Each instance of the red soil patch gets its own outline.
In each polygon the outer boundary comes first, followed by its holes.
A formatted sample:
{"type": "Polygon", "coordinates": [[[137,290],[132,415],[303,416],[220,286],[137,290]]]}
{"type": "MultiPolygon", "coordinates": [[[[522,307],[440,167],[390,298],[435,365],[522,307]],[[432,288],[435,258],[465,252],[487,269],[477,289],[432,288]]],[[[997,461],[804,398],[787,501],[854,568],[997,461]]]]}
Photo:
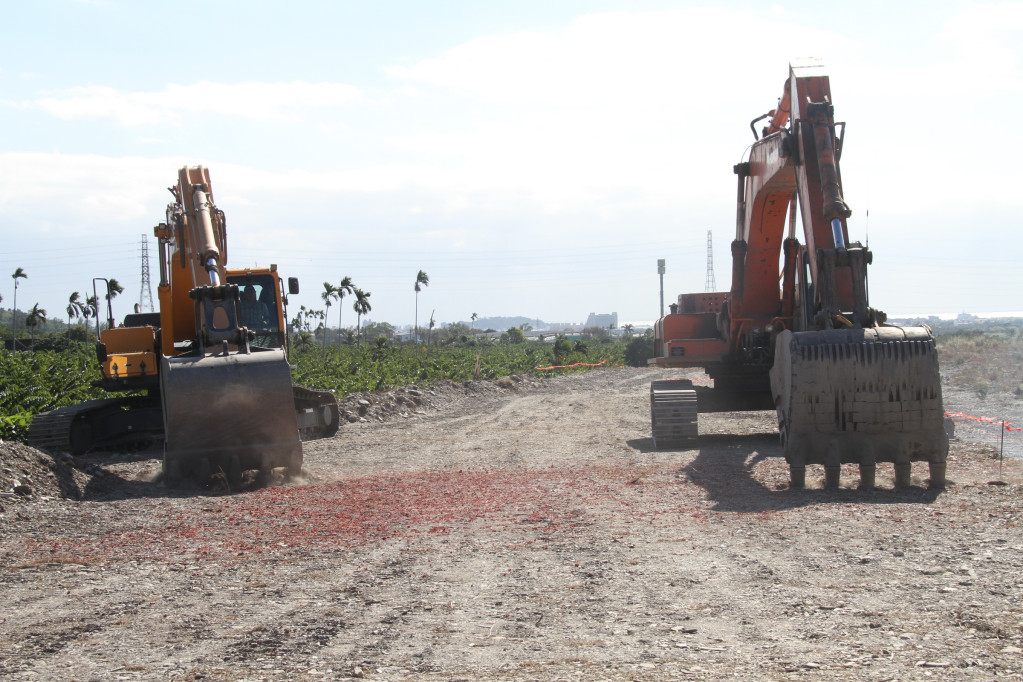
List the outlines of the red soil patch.
{"type": "MultiPolygon", "coordinates": [[[[515,472],[499,471],[463,471],[372,476],[318,485],[267,488],[231,497],[197,500],[195,506],[139,528],[80,538],[37,538],[25,549],[26,558],[62,560],[72,556],[85,563],[137,559],[168,561],[223,560],[255,553],[284,558],[313,550],[338,550],[396,537],[411,538],[425,534],[441,534],[472,523],[478,533],[515,531],[567,532],[573,528],[591,525],[597,512],[603,517],[610,513],[635,518],[679,511],[676,503],[660,504],[646,495],[638,501],[634,492],[625,492],[637,479],[636,470],[601,467],[571,472],[548,470],[515,472]]],[[[644,491],[670,483],[666,480],[661,483],[643,482],[644,491]]]]}

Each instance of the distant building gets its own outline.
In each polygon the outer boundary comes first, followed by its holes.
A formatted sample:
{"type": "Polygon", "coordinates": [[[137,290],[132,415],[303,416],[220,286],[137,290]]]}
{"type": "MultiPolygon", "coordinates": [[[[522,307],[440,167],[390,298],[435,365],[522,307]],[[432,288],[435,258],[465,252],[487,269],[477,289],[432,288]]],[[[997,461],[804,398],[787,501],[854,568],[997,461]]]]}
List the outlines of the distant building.
{"type": "Polygon", "coordinates": [[[614,328],[618,328],[618,320],[617,311],[609,314],[599,314],[590,312],[584,327],[598,327],[607,329],[614,328]]]}

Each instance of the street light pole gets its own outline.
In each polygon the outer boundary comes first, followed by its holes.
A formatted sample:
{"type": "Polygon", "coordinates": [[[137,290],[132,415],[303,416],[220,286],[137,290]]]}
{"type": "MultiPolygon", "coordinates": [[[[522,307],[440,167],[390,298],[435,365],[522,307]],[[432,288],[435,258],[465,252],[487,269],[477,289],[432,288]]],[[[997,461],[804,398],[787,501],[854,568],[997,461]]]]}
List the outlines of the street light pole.
{"type": "Polygon", "coordinates": [[[105,278],[93,278],[94,298],[97,304],[96,317],[96,335],[97,341],[99,341],[100,335],[100,326],[98,314],[98,309],[99,301],[96,286],[96,281],[102,281],[106,284],[107,297],[108,315],[110,327],[113,328],[113,319],[110,298],[109,281],[105,278]]]}
{"type": "Polygon", "coordinates": [[[664,290],[663,279],[665,271],[665,259],[657,259],[657,269],[660,280],[660,317],[664,318],[664,290]]]}

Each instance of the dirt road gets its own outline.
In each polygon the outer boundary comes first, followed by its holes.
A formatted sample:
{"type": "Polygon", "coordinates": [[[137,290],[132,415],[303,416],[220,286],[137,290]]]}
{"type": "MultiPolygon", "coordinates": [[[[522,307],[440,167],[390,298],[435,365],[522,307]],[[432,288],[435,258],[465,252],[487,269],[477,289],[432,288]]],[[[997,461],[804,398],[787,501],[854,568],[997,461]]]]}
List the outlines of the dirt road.
{"type": "Polygon", "coordinates": [[[349,424],[334,439],[306,443],[307,481],[234,494],[165,489],[151,480],[159,466],[152,453],[94,458],[85,472],[58,469],[54,481],[36,481],[35,497],[59,483],[84,493],[88,501],[52,499],[4,505],[0,529],[0,676],[15,679],[131,680],[436,679],[1023,679],[1023,478],[1017,461],[1000,471],[996,451],[954,441],[945,492],[924,489],[925,465],[914,466],[914,487],[893,491],[891,467],[878,466],[878,490],[858,492],[855,467],[848,469],[840,490],[820,490],[823,471],[808,471],[808,491],[790,491],[771,413],[701,415],[702,438],[692,451],[652,451],[649,435],[648,371],[618,368],[546,381],[512,380],[405,393],[400,414],[349,424]]]}

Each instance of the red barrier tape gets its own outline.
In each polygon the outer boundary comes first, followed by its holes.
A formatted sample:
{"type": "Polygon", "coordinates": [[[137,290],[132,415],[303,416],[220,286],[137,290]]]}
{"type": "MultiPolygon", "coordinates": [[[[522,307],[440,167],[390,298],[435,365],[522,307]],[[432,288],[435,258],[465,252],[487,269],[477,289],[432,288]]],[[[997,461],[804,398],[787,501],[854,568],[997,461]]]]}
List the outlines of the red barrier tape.
{"type": "Polygon", "coordinates": [[[567,368],[581,366],[597,367],[605,364],[607,361],[606,359],[598,363],[585,363],[581,362],[568,365],[561,365],[545,367],[536,367],[535,370],[549,370],[563,368],[567,368]]]}
{"type": "Polygon", "coordinates": [[[1023,427],[1014,427],[1010,426],[1010,422],[991,417],[982,416],[980,417],[973,416],[960,412],[951,413],[945,412],[946,417],[966,419],[986,424],[999,425],[1003,426],[1008,431],[1023,431],[1023,427]]]}

